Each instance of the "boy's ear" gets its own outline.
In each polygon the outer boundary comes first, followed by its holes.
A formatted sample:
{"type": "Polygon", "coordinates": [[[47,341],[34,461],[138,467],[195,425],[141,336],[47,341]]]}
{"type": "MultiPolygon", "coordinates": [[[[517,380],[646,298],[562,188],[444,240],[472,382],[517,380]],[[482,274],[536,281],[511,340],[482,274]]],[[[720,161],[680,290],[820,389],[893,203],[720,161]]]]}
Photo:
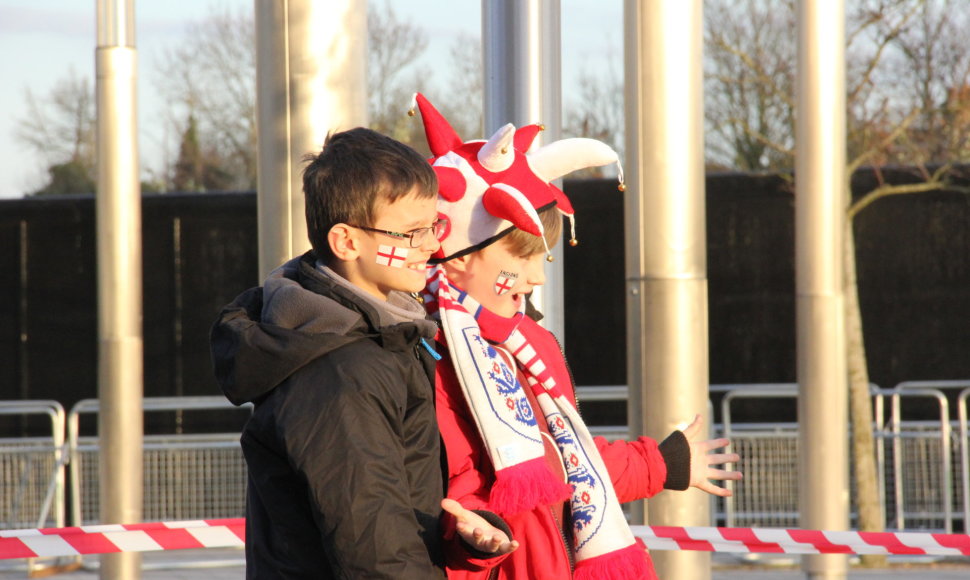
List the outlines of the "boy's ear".
{"type": "Polygon", "coordinates": [[[450,270],[454,272],[466,273],[468,271],[470,254],[466,254],[449,260],[443,263],[446,271],[450,270]]]}
{"type": "Polygon", "coordinates": [[[359,257],[360,253],[359,241],[357,237],[357,229],[342,223],[338,223],[333,226],[328,233],[328,241],[331,251],[336,258],[343,261],[351,261],[355,260],[359,257]]]}

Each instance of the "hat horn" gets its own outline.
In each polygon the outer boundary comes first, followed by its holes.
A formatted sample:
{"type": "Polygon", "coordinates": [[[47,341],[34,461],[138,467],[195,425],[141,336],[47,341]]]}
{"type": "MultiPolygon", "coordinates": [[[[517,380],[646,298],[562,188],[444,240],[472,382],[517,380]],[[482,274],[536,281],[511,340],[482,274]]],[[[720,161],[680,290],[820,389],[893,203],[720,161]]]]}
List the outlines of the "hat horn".
{"type": "Polygon", "coordinates": [[[482,166],[489,171],[496,173],[503,171],[509,168],[514,160],[514,152],[512,144],[515,133],[515,127],[511,124],[507,124],[494,133],[492,137],[485,143],[479,151],[477,157],[482,166]]]}
{"type": "Polygon", "coordinates": [[[461,146],[462,140],[441,113],[420,93],[415,93],[415,99],[421,114],[429,147],[433,156],[438,157],[461,146]]]}
{"type": "Polygon", "coordinates": [[[618,155],[611,147],[599,141],[586,138],[570,138],[553,142],[527,154],[529,165],[537,176],[547,183],[574,171],[585,168],[605,165],[618,162],[618,155]]]}
{"type": "Polygon", "coordinates": [[[525,153],[530,149],[535,139],[539,132],[544,130],[544,126],[540,124],[534,124],[518,128],[515,134],[514,145],[517,150],[525,153]]]}

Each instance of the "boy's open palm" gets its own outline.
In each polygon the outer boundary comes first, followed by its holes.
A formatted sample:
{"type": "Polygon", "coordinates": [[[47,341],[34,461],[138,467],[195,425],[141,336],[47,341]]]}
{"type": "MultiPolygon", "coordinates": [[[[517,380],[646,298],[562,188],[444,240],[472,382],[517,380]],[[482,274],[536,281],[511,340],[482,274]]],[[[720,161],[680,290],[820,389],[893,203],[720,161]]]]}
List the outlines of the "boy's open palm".
{"type": "Polygon", "coordinates": [[[732,496],[732,491],[723,487],[713,484],[710,480],[742,480],[742,473],[738,471],[729,471],[713,467],[729,463],[734,463],[740,461],[740,456],[735,453],[711,453],[711,451],[725,447],[731,443],[727,438],[721,438],[696,442],[692,440],[700,434],[703,426],[703,418],[698,413],[690,425],[683,429],[683,433],[688,440],[691,454],[690,479],[690,486],[695,487],[710,494],[722,497],[732,496]]]}
{"type": "Polygon", "coordinates": [[[442,508],[456,518],[456,530],[465,542],[479,551],[496,555],[503,555],[513,551],[520,545],[516,540],[510,540],[505,532],[495,527],[486,520],[474,512],[466,509],[456,500],[445,498],[441,503],[442,508]]]}

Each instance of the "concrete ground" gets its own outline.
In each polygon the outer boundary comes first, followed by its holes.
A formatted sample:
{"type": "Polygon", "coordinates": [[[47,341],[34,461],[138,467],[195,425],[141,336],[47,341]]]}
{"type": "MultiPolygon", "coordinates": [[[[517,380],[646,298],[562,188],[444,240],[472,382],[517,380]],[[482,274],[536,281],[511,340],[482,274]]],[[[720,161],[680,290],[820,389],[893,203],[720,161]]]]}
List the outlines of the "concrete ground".
{"type": "MultiPolygon", "coordinates": [[[[221,548],[205,550],[185,550],[142,554],[142,580],[244,580],[244,557],[242,549],[221,548]]],[[[970,558],[933,559],[908,558],[892,559],[886,569],[861,569],[852,566],[846,580],[965,580],[970,579],[970,558]]],[[[799,559],[792,557],[778,557],[773,560],[761,559],[750,562],[732,554],[715,554],[712,558],[712,580],[799,580],[806,577],[799,567],[799,559]]],[[[96,557],[84,558],[82,567],[78,569],[57,571],[51,568],[44,570],[44,577],[67,580],[99,580],[96,557]]],[[[0,561],[0,580],[30,577],[24,560],[0,561]]]]}

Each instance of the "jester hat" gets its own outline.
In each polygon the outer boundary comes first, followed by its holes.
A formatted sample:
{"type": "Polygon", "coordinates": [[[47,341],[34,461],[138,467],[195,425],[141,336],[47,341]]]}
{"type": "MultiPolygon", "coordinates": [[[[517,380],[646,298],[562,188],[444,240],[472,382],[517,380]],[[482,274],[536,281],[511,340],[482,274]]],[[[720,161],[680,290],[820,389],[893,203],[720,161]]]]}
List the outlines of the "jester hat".
{"type": "MultiPolygon", "coordinates": [[[[597,140],[582,138],[563,139],[532,150],[533,142],[543,127],[537,123],[516,129],[511,123],[503,126],[487,140],[463,141],[439,111],[422,94],[415,94],[415,100],[421,115],[431,155],[431,162],[439,181],[438,212],[450,222],[441,244],[441,249],[432,258],[431,263],[440,263],[484,248],[517,228],[544,239],[544,231],[538,212],[554,208],[571,221],[571,245],[576,245],[574,210],[568,198],[552,181],[579,169],[616,163],[619,168],[618,154],[609,146],[597,140]]],[[[620,170],[620,190],[624,186],[620,170]]]]}

